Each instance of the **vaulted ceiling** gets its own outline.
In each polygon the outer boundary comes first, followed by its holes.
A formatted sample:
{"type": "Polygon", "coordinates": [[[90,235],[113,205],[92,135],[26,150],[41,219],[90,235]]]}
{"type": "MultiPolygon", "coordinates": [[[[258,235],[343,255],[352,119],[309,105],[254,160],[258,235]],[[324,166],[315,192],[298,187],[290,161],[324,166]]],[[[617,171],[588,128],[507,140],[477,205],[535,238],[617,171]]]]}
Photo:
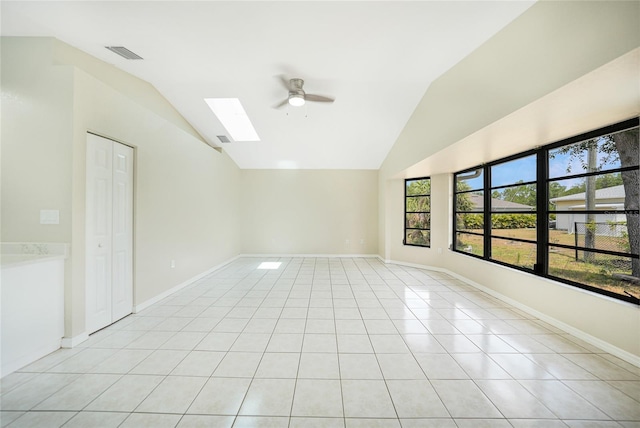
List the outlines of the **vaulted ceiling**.
{"type": "Polygon", "coordinates": [[[244,1],[89,1],[85,2],[33,1],[2,1],[1,6],[1,35],[6,36],[39,36],[54,37],[152,84],[211,145],[222,147],[241,168],[378,169],[418,103],[431,83],[531,6],[534,1],[387,1],[248,2],[244,1]],[[229,134],[208,107],[204,98],[239,98],[261,140],[256,142],[238,141],[221,144],[216,136],[229,134]],[[288,95],[279,78],[304,78],[306,92],[334,97],[335,103],[308,103],[301,107],[272,108],[288,95]],[[104,46],[124,46],[145,59],[128,61],[107,50],[104,46]]]}

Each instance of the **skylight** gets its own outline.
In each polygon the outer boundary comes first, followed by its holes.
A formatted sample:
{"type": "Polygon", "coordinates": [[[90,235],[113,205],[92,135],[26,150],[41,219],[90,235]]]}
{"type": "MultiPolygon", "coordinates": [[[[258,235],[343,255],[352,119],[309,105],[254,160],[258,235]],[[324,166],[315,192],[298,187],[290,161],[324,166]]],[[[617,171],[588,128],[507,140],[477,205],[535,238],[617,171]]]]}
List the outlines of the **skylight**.
{"type": "Polygon", "coordinates": [[[239,99],[235,98],[207,98],[205,101],[217,117],[228,132],[232,137],[234,141],[261,141],[245,111],[241,104],[239,99]]]}

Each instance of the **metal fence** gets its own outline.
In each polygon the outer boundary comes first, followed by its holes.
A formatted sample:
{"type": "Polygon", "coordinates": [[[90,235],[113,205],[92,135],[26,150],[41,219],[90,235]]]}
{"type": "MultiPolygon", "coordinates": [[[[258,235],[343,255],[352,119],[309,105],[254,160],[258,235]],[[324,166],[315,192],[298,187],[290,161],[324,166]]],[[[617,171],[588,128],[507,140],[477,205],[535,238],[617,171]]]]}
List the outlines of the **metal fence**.
{"type": "Polygon", "coordinates": [[[593,231],[596,236],[613,237],[627,237],[627,225],[622,223],[606,222],[587,223],[583,222],[574,222],[574,230],[577,235],[585,235],[587,228],[593,231]]]}
{"type": "MultiPolygon", "coordinates": [[[[630,251],[628,233],[626,224],[614,223],[594,223],[574,222],[574,238],[576,247],[585,247],[608,251],[628,253],[630,251]],[[586,237],[587,231],[593,232],[593,241],[589,247],[586,243],[586,237]]],[[[607,255],[598,255],[594,254],[594,258],[601,258],[609,261],[612,257],[607,255]]],[[[576,261],[579,258],[578,249],[575,252],[576,261]]]]}

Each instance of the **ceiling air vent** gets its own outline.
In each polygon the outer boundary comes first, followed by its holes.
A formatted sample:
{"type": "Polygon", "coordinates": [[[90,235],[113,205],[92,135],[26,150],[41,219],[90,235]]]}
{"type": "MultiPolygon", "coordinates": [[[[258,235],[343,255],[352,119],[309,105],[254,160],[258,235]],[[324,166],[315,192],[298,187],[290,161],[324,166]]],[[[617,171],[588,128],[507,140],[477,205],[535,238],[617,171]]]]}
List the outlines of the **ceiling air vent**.
{"type": "Polygon", "coordinates": [[[225,135],[218,135],[217,137],[221,143],[230,143],[230,139],[225,135]]]}
{"type": "Polygon", "coordinates": [[[121,46],[105,46],[105,48],[115,53],[128,60],[142,60],[143,58],[126,48],[121,46]]]}

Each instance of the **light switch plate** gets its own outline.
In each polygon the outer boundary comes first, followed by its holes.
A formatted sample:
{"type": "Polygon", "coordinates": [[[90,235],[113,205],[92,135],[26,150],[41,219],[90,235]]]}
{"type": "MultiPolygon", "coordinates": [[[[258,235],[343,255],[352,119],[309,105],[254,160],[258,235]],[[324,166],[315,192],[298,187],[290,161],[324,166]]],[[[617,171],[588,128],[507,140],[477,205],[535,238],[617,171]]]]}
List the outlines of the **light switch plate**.
{"type": "Polygon", "coordinates": [[[59,224],[59,210],[40,210],[40,224],[59,224]]]}

